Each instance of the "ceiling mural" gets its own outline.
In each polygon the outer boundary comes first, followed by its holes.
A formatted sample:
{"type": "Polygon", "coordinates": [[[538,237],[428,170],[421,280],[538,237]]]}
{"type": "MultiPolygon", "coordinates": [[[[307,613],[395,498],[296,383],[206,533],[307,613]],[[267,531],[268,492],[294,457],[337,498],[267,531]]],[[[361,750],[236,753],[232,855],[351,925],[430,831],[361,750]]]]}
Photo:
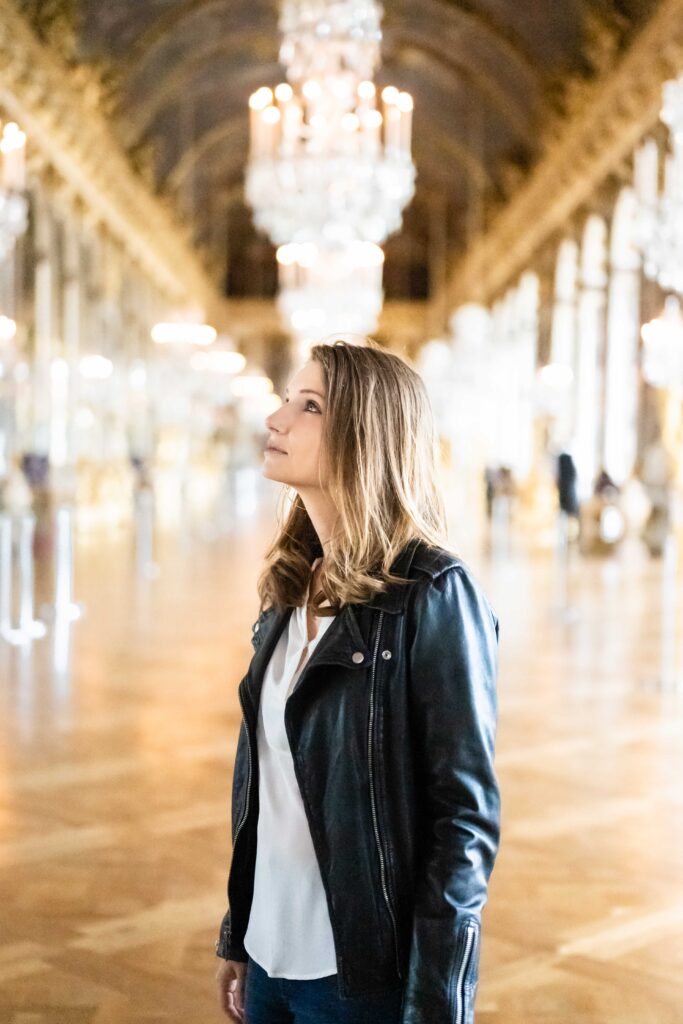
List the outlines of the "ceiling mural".
{"type": "MultiPolygon", "coordinates": [[[[430,249],[435,244],[453,260],[511,196],[595,79],[614,65],[623,49],[657,6],[653,0],[438,0],[384,0],[382,63],[376,77],[379,85],[390,82],[414,95],[413,153],[417,169],[417,194],[405,214],[403,231],[387,243],[386,289],[389,296],[417,296],[428,288],[430,249]]],[[[248,144],[247,98],[258,86],[276,84],[284,75],[278,63],[278,8],[276,0],[22,0],[17,4],[30,17],[40,36],[64,56],[110,117],[114,132],[151,189],[172,199],[219,275],[225,274],[226,260],[243,270],[227,277],[234,292],[271,287],[267,273],[244,273],[250,262],[272,260],[272,248],[256,234],[244,204],[243,183],[248,144]]]]}

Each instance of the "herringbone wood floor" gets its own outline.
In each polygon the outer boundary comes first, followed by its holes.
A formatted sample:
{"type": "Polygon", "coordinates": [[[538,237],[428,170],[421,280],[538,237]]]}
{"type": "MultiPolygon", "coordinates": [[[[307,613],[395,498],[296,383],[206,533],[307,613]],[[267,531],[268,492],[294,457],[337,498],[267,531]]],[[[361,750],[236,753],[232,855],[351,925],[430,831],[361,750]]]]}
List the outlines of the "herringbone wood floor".
{"type": "MultiPolygon", "coordinates": [[[[221,1019],[214,1004],[214,937],[225,906],[230,773],[240,715],[235,688],[252,654],[248,630],[256,611],[255,577],[273,523],[271,510],[220,541],[178,544],[169,536],[160,547],[161,578],[136,583],[128,540],[96,540],[79,547],[77,595],[87,603],[87,616],[75,626],[70,672],[51,668],[53,640],[37,642],[31,657],[0,646],[0,1024],[210,1024],[221,1019]]],[[[503,798],[503,839],[486,910],[477,1024],[682,1024],[683,1001],[683,697],[650,689],[645,678],[656,670],[658,653],[659,567],[635,549],[615,563],[595,561],[577,565],[571,593],[580,617],[569,625],[550,613],[556,595],[551,556],[522,543],[509,556],[492,563],[475,554],[469,562],[484,583],[501,622],[499,766],[503,798]]]]}

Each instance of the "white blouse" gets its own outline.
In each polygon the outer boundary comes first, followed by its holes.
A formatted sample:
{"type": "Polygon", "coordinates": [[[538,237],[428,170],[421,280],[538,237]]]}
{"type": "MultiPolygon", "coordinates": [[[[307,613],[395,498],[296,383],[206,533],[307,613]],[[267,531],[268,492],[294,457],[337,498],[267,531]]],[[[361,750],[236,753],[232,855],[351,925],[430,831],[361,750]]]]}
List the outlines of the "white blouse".
{"type": "Polygon", "coordinates": [[[307,642],[307,608],[310,584],[304,604],[294,609],[267,666],[261,693],[257,730],[259,774],[259,810],[253,899],[244,944],[246,951],[270,976],[294,979],[315,979],[337,973],[335,948],[325,893],[296,776],[284,722],[285,702],[312,652],[336,616],[316,618],[317,632],[312,642],[307,642]]]}

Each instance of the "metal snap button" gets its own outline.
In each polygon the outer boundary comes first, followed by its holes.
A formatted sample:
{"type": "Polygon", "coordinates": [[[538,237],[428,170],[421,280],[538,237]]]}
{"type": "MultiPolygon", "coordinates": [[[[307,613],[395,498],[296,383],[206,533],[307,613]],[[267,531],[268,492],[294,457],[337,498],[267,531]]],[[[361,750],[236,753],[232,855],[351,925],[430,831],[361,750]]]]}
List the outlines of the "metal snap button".
{"type": "Polygon", "coordinates": [[[382,651],[382,656],[385,660],[389,660],[392,656],[392,654],[390,650],[386,650],[382,651]]]}
{"type": "Polygon", "coordinates": [[[364,656],[362,652],[357,651],[352,654],[352,661],[355,663],[360,663],[364,660],[364,656]]]}
{"type": "Polygon", "coordinates": [[[254,627],[254,632],[257,632],[259,629],[260,628],[258,622],[254,627]]]}

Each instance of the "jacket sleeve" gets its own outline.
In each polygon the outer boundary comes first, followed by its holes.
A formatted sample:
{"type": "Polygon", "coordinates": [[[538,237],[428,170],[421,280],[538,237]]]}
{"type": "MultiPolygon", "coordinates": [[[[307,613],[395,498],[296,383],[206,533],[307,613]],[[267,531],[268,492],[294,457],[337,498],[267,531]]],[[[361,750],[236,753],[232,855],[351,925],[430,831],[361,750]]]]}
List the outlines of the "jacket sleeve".
{"type": "Polygon", "coordinates": [[[248,959],[248,955],[242,944],[234,944],[231,937],[231,912],[228,908],[222,920],[219,931],[219,937],[215,943],[216,955],[223,959],[247,963],[248,959]]]}
{"type": "MultiPolygon", "coordinates": [[[[222,919],[219,929],[219,936],[215,943],[216,956],[228,960],[247,962],[248,956],[240,937],[233,934],[231,910],[229,906],[222,919]]],[[[246,751],[247,739],[245,723],[241,722],[235,759],[235,766],[239,762],[246,763],[247,758],[246,751]]],[[[233,770],[232,797],[231,831],[233,843],[233,857],[234,855],[235,823],[235,796],[237,785],[237,771],[233,770]]]]}
{"type": "MultiPolygon", "coordinates": [[[[228,960],[247,962],[248,956],[241,940],[243,936],[233,934],[232,915],[229,905],[220,923],[218,938],[215,942],[215,950],[218,957],[228,960]]],[[[239,765],[247,765],[248,757],[247,753],[248,741],[245,721],[242,720],[239,731],[233,769],[231,807],[231,826],[232,852],[234,857],[236,822],[236,795],[239,783],[239,765]]],[[[256,651],[260,642],[258,632],[261,616],[252,627],[252,645],[256,651]]],[[[232,863],[228,875],[228,889],[232,863]]],[[[248,676],[248,671],[241,684],[248,676]]]]}
{"type": "Polygon", "coordinates": [[[408,680],[411,704],[411,730],[418,773],[421,829],[415,891],[414,916],[401,1024],[473,1024],[478,981],[482,910],[499,842],[500,795],[493,763],[497,713],[496,683],[498,648],[498,622],[479,586],[462,565],[444,571],[416,594],[408,637],[408,680]]]}

